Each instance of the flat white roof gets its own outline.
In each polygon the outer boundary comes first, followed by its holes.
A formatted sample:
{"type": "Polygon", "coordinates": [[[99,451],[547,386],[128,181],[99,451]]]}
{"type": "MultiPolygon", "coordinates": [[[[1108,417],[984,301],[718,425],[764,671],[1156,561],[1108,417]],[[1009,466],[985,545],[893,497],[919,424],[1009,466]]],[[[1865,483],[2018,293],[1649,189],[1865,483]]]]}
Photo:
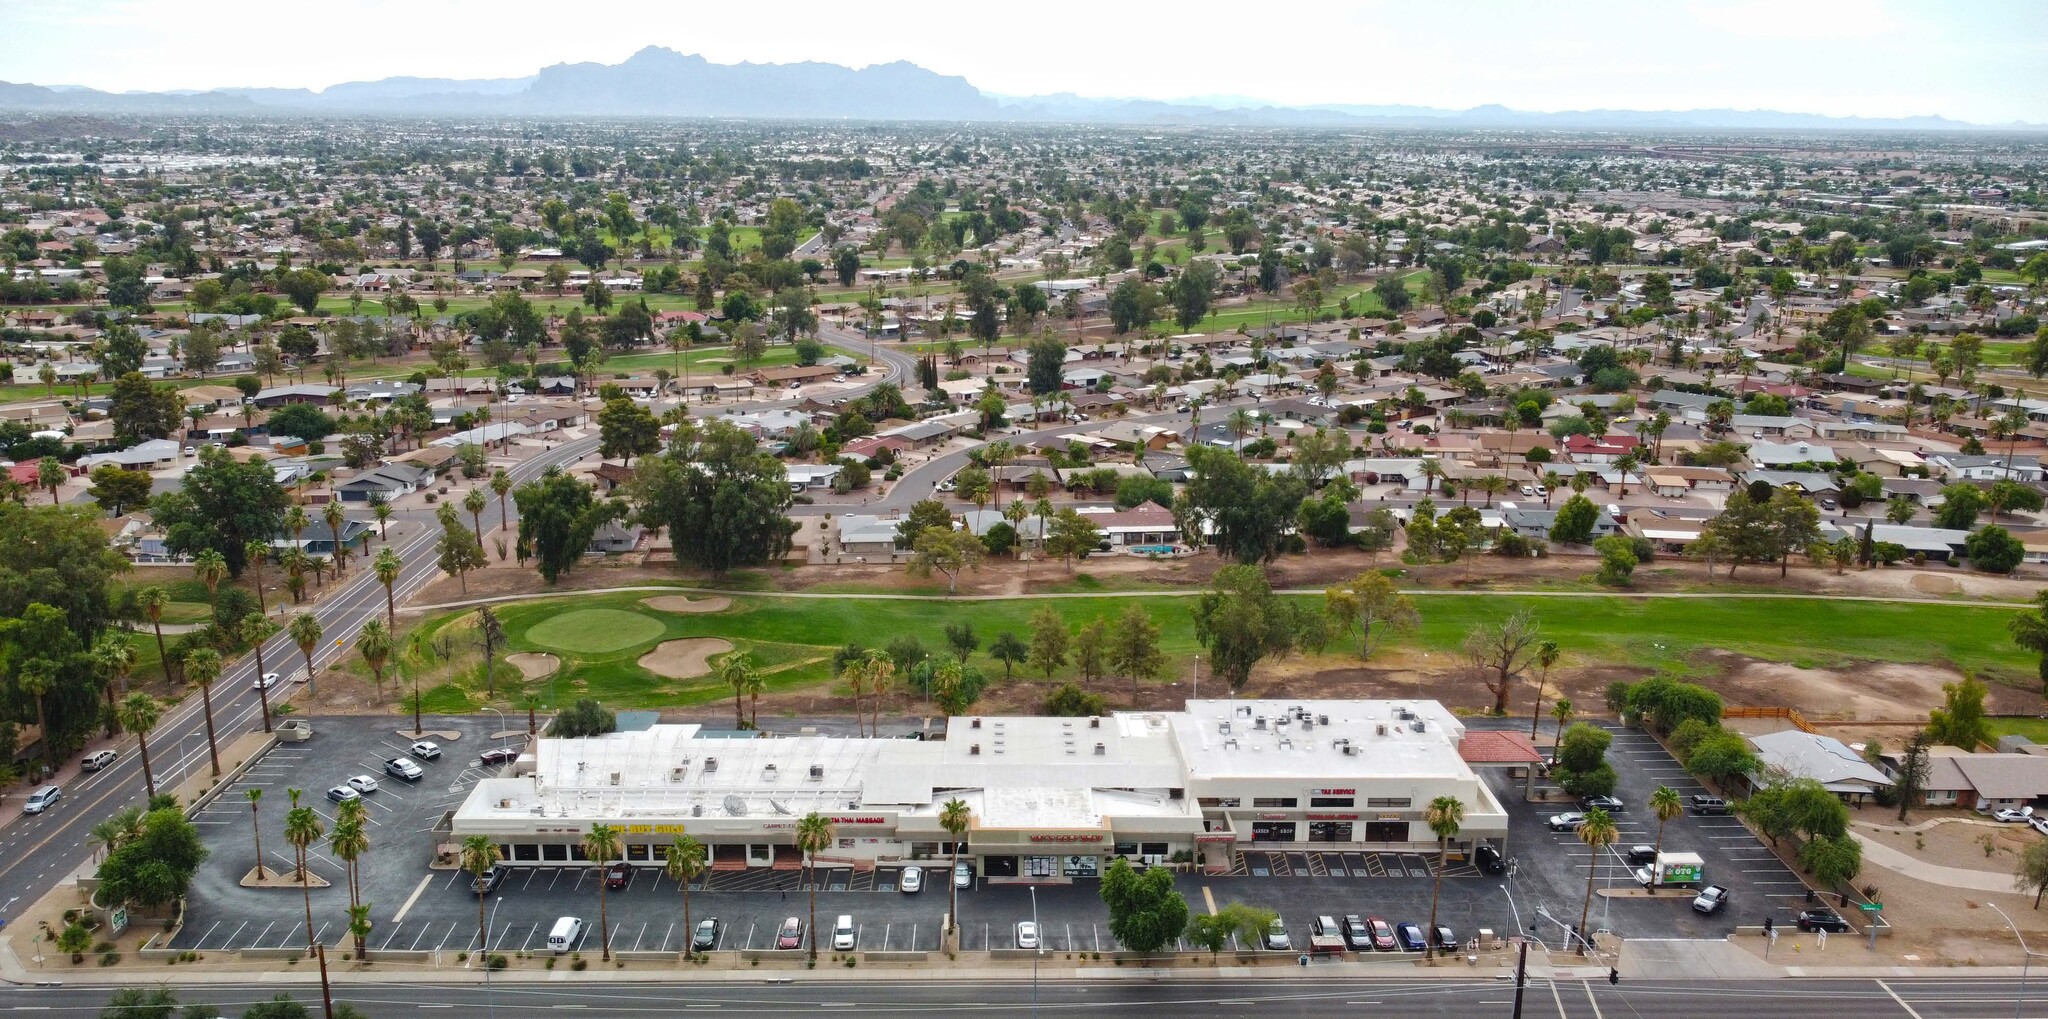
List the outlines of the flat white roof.
{"type": "Polygon", "coordinates": [[[1281,700],[1222,701],[1191,701],[1173,729],[1191,779],[1236,778],[1328,779],[1351,774],[1380,780],[1392,776],[1471,778],[1470,769],[1457,750],[1465,728],[1456,717],[1435,701],[1281,700]]]}

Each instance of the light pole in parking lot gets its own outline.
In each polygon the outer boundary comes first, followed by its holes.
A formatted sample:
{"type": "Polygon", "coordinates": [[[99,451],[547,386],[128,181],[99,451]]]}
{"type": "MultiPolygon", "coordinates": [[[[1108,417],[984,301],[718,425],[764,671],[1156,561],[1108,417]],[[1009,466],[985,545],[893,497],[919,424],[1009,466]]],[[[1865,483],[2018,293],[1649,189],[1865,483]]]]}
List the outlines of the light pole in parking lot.
{"type": "Polygon", "coordinates": [[[493,904],[487,926],[480,936],[479,957],[483,964],[487,994],[487,1016],[494,1019],[494,992],[491,982],[491,964],[488,941],[490,932],[495,929],[495,917],[498,910],[508,896],[501,896],[493,904]]]}
{"type": "Polygon", "coordinates": [[[1038,977],[1039,961],[1044,952],[1045,935],[1038,922],[1038,912],[1034,885],[1029,889],[1032,905],[1032,922],[1035,941],[1033,963],[1032,1007],[1034,1019],[1037,1015],[1038,1005],[1038,977]]]}

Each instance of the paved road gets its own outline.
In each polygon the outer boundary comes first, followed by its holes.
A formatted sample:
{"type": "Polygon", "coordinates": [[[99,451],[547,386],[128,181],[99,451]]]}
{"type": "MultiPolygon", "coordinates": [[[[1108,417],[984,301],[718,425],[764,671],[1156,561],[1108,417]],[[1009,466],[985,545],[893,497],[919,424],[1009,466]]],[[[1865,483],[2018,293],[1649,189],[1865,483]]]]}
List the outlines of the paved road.
{"type": "MultiPolygon", "coordinates": [[[[432,1015],[449,1008],[484,1006],[488,1015],[572,1009],[591,1018],[678,1014],[678,997],[690,1012],[778,1016],[804,1011],[890,1015],[944,1013],[964,1019],[1007,1019],[1021,1014],[1240,1017],[1254,1019],[1354,1019],[1361,1015],[1507,1017],[1513,1014],[1514,987],[1505,981],[1448,978],[1424,980],[1357,980],[1314,973],[1313,979],[1211,980],[1158,983],[1130,974],[1119,979],[1087,980],[998,981],[956,982],[881,979],[849,982],[743,983],[640,983],[580,981],[573,974],[549,983],[501,982],[495,987],[445,983],[360,985],[338,982],[335,997],[375,1016],[432,1015]]],[[[1617,987],[1601,981],[1531,980],[1521,1014],[1532,1019],[1604,1019],[1662,1015],[1701,1019],[1751,1019],[1759,1015],[1795,1015],[1807,1019],[1990,1019],[2013,1015],[2019,987],[2014,979],[1838,979],[1762,982],[1626,980],[1617,987]]],[[[0,988],[0,1010],[37,1010],[48,1015],[93,1015],[112,993],[111,987],[0,988]]],[[[172,986],[182,1003],[212,1002],[231,1012],[286,991],[318,1009],[319,985],[265,983],[172,986]]],[[[2019,1014],[2036,1019],[2048,1014],[2048,980],[2030,982],[2019,1014]]]]}
{"type": "MultiPolygon", "coordinates": [[[[112,767],[71,782],[61,803],[44,815],[22,818],[0,833],[0,918],[8,918],[17,904],[32,901],[89,856],[88,829],[121,808],[140,801],[145,791],[139,756],[130,743],[112,767]]],[[[385,612],[385,593],[360,556],[336,589],[311,609],[324,628],[323,644],[312,656],[318,667],[352,651],[352,641],[364,622],[385,612]]],[[[200,698],[192,695],[170,711],[150,736],[152,763],[159,790],[171,788],[194,769],[206,766],[207,754],[200,698]]],[[[215,728],[220,742],[261,727],[261,708],[252,685],[257,673],[254,655],[248,655],[221,674],[213,690],[215,728]]],[[[392,541],[406,565],[393,590],[400,604],[435,578],[436,527],[425,527],[392,541]]],[[[572,463],[595,449],[599,441],[594,437],[567,441],[510,469],[515,483],[538,477],[548,466],[572,463]]],[[[287,632],[278,634],[263,649],[267,668],[291,676],[304,671],[303,657],[287,632]]]]}

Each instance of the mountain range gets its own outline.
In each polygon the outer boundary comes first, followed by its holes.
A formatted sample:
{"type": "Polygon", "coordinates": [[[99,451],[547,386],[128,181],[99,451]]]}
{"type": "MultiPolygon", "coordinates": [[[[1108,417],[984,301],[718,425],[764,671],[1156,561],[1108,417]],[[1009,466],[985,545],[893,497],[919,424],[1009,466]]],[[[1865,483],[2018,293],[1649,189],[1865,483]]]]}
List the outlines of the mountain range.
{"type": "Polygon", "coordinates": [[[109,93],[82,87],[0,83],[0,109],[33,112],[241,115],[247,116],[376,114],[401,116],[688,117],[1097,123],[1174,126],[1490,128],[1630,130],[2044,130],[2048,125],[2022,124],[1980,125],[1929,115],[1884,118],[1840,117],[1766,110],[1701,109],[1676,111],[1600,110],[1530,112],[1493,104],[1458,110],[1402,105],[1344,105],[1278,106],[1240,96],[1208,96],[1174,100],[1084,97],[1070,93],[1018,97],[984,93],[962,77],[943,75],[904,61],[854,68],[829,63],[721,64],[661,47],[646,47],[619,64],[556,64],[521,78],[469,79],[402,77],[338,84],[322,89],[224,88],[207,91],[109,93]]]}

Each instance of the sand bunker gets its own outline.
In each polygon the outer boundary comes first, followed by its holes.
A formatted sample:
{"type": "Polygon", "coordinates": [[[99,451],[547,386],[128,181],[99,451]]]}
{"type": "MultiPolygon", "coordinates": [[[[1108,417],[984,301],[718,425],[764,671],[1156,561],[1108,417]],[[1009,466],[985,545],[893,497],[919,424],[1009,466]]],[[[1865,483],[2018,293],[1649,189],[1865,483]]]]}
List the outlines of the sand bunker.
{"type": "Polygon", "coordinates": [[[555,655],[544,653],[533,653],[524,652],[507,655],[507,662],[518,668],[525,680],[536,680],[549,676],[558,668],[559,660],[555,655]]]}
{"type": "Polygon", "coordinates": [[[694,600],[680,595],[648,597],[642,603],[655,610],[683,614],[710,613],[727,609],[731,603],[731,598],[721,596],[707,597],[694,600]]]}
{"type": "Polygon", "coordinates": [[[680,679],[695,678],[710,673],[710,659],[734,650],[730,641],[716,638],[690,638],[666,641],[639,659],[640,665],[656,675],[680,679]]]}

